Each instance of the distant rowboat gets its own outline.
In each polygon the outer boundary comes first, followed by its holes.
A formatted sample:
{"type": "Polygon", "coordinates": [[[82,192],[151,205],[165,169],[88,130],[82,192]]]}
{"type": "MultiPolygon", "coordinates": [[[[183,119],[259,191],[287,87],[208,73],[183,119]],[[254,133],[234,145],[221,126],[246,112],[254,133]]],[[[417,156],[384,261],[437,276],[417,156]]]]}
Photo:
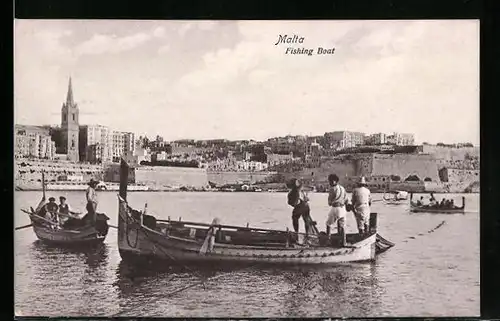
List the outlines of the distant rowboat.
{"type": "Polygon", "coordinates": [[[460,214],[465,212],[465,197],[462,197],[462,206],[458,207],[456,206],[453,208],[429,207],[431,206],[426,205],[422,206],[421,205],[417,205],[417,203],[412,201],[413,195],[414,194],[411,194],[410,199],[410,211],[416,213],[431,213],[452,214],[460,214]]]}

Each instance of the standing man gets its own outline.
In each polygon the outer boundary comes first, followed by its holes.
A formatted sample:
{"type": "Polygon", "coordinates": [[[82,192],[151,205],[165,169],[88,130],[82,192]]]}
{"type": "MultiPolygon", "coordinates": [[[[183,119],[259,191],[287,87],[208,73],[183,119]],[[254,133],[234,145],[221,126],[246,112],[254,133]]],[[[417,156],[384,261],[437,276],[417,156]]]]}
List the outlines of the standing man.
{"type": "Polygon", "coordinates": [[[95,188],[96,188],[99,182],[91,178],[91,179],[88,184],[89,186],[86,191],[86,194],[87,204],[86,208],[91,218],[91,221],[93,225],[95,225],[97,217],[97,215],[96,211],[98,202],[97,200],[97,196],[95,188]]]}
{"type": "Polygon", "coordinates": [[[345,188],[339,184],[339,177],[335,174],[330,174],[328,177],[329,184],[330,186],[328,198],[328,204],[331,208],[326,222],[326,233],[328,237],[330,236],[331,226],[337,222],[338,233],[341,238],[342,247],[346,245],[345,221],[346,215],[346,210],[345,206],[347,202],[347,194],[345,188]]]}
{"type": "Polygon", "coordinates": [[[299,231],[299,218],[302,217],[304,221],[306,234],[309,230],[308,222],[312,220],[310,220],[310,208],[308,203],[309,199],[305,193],[302,189],[302,183],[297,179],[293,179],[289,182],[288,186],[291,190],[288,194],[288,204],[293,207],[292,216],[292,222],[294,230],[297,234],[299,231]]]}
{"type": "Polygon", "coordinates": [[[369,230],[370,206],[371,206],[371,195],[370,191],[367,187],[365,177],[361,177],[360,181],[357,187],[353,190],[352,194],[352,198],[353,210],[357,223],[359,233],[362,234],[367,233],[369,230]]]}

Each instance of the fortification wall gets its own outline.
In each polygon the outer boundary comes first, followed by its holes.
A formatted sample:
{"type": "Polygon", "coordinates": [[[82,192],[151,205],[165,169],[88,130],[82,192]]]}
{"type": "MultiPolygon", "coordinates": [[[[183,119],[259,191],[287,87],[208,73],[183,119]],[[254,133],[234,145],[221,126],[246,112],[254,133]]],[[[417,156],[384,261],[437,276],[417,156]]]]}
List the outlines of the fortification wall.
{"type": "Polygon", "coordinates": [[[400,176],[403,182],[409,175],[416,175],[422,180],[429,178],[434,182],[439,182],[438,167],[437,163],[432,155],[404,154],[373,154],[371,176],[380,176],[384,175],[386,176],[395,175],[400,176]]]}
{"type": "Polygon", "coordinates": [[[352,160],[339,160],[336,159],[323,162],[320,167],[312,168],[306,168],[300,171],[292,173],[282,173],[285,177],[286,181],[292,178],[298,178],[302,180],[306,185],[324,186],[328,186],[328,175],[333,173],[340,177],[340,184],[346,184],[348,181],[348,177],[356,175],[356,161],[352,160]]]}
{"type": "Polygon", "coordinates": [[[444,159],[449,160],[464,160],[467,153],[471,156],[479,157],[480,152],[479,147],[468,147],[456,148],[440,146],[430,145],[423,145],[423,153],[428,154],[432,154],[436,158],[444,159]]]}
{"type": "Polygon", "coordinates": [[[208,185],[208,179],[206,169],[190,168],[150,166],[143,166],[135,168],[135,182],[138,184],[145,184],[154,187],[167,186],[176,187],[183,186],[202,187],[208,185]]]}
{"type": "Polygon", "coordinates": [[[235,184],[245,182],[249,182],[253,184],[260,182],[268,182],[271,178],[277,172],[213,172],[209,171],[211,172],[207,172],[207,180],[218,185],[235,184]]]}
{"type": "Polygon", "coordinates": [[[479,182],[479,170],[470,170],[460,169],[448,168],[447,170],[447,174],[448,182],[451,183],[465,183],[469,184],[475,182],[479,182]]]}

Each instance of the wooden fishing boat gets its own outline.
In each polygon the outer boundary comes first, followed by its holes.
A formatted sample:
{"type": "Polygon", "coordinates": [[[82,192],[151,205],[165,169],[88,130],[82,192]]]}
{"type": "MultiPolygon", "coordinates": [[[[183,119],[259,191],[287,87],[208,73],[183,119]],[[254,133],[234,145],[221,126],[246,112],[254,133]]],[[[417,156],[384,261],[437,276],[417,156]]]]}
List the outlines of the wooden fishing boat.
{"type": "Polygon", "coordinates": [[[109,227],[107,221],[110,219],[104,213],[97,213],[96,223],[94,225],[89,222],[89,218],[86,216],[81,219],[76,218],[71,215],[61,213],[57,213],[60,217],[64,216],[68,217],[68,221],[62,226],[58,223],[39,215],[40,211],[46,203],[45,198],[45,187],[44,174],[42,171],[42,176],[43,194],[42,199],[36,209],[30,208],[29,210],[25,209],[21,209],[24,213],[28,214],[31,221],[31,225],[26,225],[25,227],[31,226],[37,237],[39,239],[45,243],[60,246],[88,246],[104,242],[107,235],[109,227]]]}
{"type": "Polygon", "coordinates": [[[122,159],[120,175],[120,193],[118,197],[119,208],[118,215],[118,241],[119,253],[123,260],[139,261],[157,259],[169,261],[173,263],[197,263],[204,262],[228,264],[232,263],[295,264],[333,264],[345,262],[358,262],[375,260],[376,254],[395,245],[376,234],[376,213],[371,213],[370,230],[366,235],[352,234],[346,235],[348,246],[341,246],[339,237],[335,234],[329,238],[323,233],[314,233],[317,229],[312,227],[309,234],[267,229],[238,226],[223,225],[216,219],[210,224],[178,220],[163,220],[147,214],[146,210],[140,211],[129,206],[127,199],[128,164],[122,159]]]}
{"type": "Polygon", "coordinates": [[[452,214],[461,214],[465,213],[465,197],[462,197],[462,206],[458,207],[451,208],[431,207],[427,205],[421,206],[416,204],[418,203],[414,202],[413,201],[413,194],[411,194],[410,199],[410,210],[411,212],[420,213],[431,213],[452,214]]]}

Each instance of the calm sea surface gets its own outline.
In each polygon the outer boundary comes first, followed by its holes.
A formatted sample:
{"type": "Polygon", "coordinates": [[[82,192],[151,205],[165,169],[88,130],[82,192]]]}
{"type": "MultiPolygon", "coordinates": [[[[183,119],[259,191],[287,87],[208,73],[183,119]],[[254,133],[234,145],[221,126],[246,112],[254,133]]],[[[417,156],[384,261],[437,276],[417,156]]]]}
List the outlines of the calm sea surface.
{"type": "MultiPolygon", "coordinates": [[[[117,232],[111,228],[104,245],[94,250],[79,252],[49,248],[39,242],[31,228],[15,231],[15,309],[17,315],[78,316],[235,317],[305,317],[464,316],[479,316],[479,289],[479,194],[470,194],[466,196],[466,214],[443,214],[409,213],[408,205],[384,205],[381,201],[373,204],[372,211],[379,213],[378,229],[381,235],[397,245],[378,257],[376,263],[360,263],[324,268],[254,268],[242,270],[213,271],[194,271],[218,277],[171,296],[171,292],[200,281],[193,272],[165,267],[158,269],[139,269],[121,262],[117,246],[117,232]],[[434,231],[429,232],[444,221],[443,225],[434,231]]],[[[136,208],[143,208],[147,201],[149,213],[162,218],[171,217],[210,223],[214,217],[219,217],[223,223],[282,229],[291,228],[291,211],[286,202],[286,193],[129,193],[129,204],[136,208]]],[[[41,192],[15,192],[15,226],[29,224],[29,218],[18,209],[37,205],[41,192]]],[[[326,203],[327,194],[310,194],[313,219],[323,231],[328,209],[326,203]]],[[[117,194],[113,192],[99,193],[99,211],[108,214],[111,224],[117,225],[117,194]]],[[[84,192],[68,192],[63,193],[74,208],[80,211],[84,210],[84,192]]],[[[355,231],[355,222],[352,213],[348,213],[348,230],[355,231]]],[[[457,205],[461,203],[461,195],[447,195],[454,198],[457,205]]],[[[58,192],[49,192],[48,196],[60,196],[58,192]]],[[[374,199],[383,197],[375,194],[374,199]]]]}

